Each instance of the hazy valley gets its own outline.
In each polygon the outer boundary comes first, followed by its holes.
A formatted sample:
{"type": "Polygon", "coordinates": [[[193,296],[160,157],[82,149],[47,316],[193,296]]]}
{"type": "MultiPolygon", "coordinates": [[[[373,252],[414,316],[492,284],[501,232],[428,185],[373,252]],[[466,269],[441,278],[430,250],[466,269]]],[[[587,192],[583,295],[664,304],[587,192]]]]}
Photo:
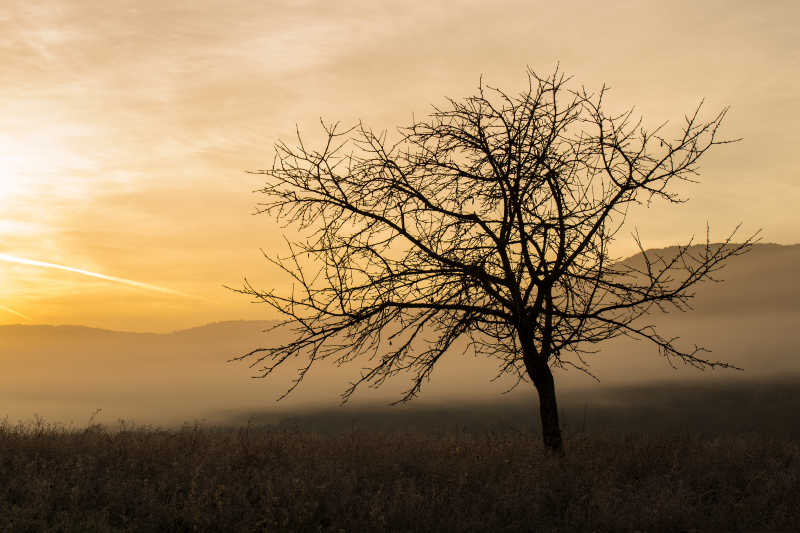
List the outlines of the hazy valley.
{"type": "MultiPolygon", "coordinates": [[[[249,379],[256,372],[243,362],[226,362],[230,358],[286,337],[285,331],[263,332],[273,324],[266,321],[236,321],[211,324],[168,334],[125,333],[74,326],[0,326],[0,356],[4,369],[0,382],[0,415],[14,421],[40,415],[49,421],[84,424],[97,409],[103,409],[94,420],[110,424],[122,418],[142,424],[169,424],[200,420],[216,423],[254,416],[268,421],[286,417],[287,413],[332,408],[346,416],[365,406],[383,406],[397,398],[406,384],[400,377],[378,391],[364,389],[344,408],[338,409],[339,394],[359,370],[358,364],[340,368],[327,364],[314,369],[302,386],[280,404],[274,401],[290,384],[295,369],[288,367],[269,380],[249,379]]],[[[624,339],[611,341],[589,359],[592,372],[600,379],[599,383],[575,370],[557,369],[556,381],[565,410],[570,405],[607,405],[633,402],[630,391],[645,390],[655,383],[660,391],[679,390],[674,387],[696,383],[699,390],[719,388],[724,383],[746,387],[779,379],[784,385],[800,374],[798,325],[800,321],[800,285],[795,276],[800,270],[800,246],[759,245],[746,256],[734,258],[719,276],[725,282],[701,284],[691,312],[652,316],[664,334],[680,336],[690,347],[694,342],[713,350],[709,358],[725,360],[745,370],[700,371],[680,365],[672,369],[650,344],[624,339]]],[[[438,369],[418,400],[407,406],[393,408],[398,417],[411,408],[445,408],[496,404],[500,407],[536,405],[530,385],[524,383],[507,395],[500,394],[513,383],[508,380],[489,381],[495,374],[495,363],[454,352],[438,369]]]]}

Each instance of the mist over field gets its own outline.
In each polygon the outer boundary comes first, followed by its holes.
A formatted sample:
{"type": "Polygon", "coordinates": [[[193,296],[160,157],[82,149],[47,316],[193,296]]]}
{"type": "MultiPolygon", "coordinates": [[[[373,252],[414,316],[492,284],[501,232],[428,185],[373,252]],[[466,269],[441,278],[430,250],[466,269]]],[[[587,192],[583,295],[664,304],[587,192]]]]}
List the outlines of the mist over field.
{"type": "MultiPolygon", "coordinates": [[[[362,389],[346,406],[339,408],[340,394],[361,369],[358,363],[338,369],[325,361],[314,367],[304,383],[287,398],[276,404],[275,399],[290,385],[299,361],[267,379],[250,379],[256,372],[244,362],[225,362],[232,357],[289,337],[285,330],[263,333],[274,324],[266,321],[237,321],[216,323],[167,334],[126,333],[74,326],[0,326],[0,417],[26,421],[37,415],[51,422],[82,425],[100,408],[93,421],[112,424],[122,419],[142,424],[177,424],[194,421],[213,423],[245,423],[248,419],[275,422],[332,409],[333,415],[367,420],[364,409],[375,409],[399,398],[407,383],[401,375],[378,390],[362,389]]],[[[596,422],[606,416],[601,409],[631,405],[625,420],[646,424],[648,415],[672,418],[678,413],[691,414],[690,404],[703,407],[703,412],[736,410],[741,402],[758,404],[759,393],[796,390],[800,367],[798,325],[800,321],[800,287],[794,275],[800,270],[800,246],[761,244],[744,256],[734,258],[718,276],[722,283],[705,282],[698,288],[693,311],[651,317],[665,336],[680,336],[687,346],[698,344],[713,350],[708,358],[728,361],[744,370],[701,371],[679,364],[673,369],[648,342],[617,338],[601,346],[601,351],[587,359],[599,382],[573,369],[556,369],[556,386],[568,428],[584,418],[596,422]]],[[[483,417],[466,415],[461,419],[483,424],[497,417],[497,413],[518,413],[523,419],[528,408],[531,424],[535,423],[536,399],[532,385],[523,382],[511,393],[502,394],[513,382],[506,378],[491,382],[496,372],[496,363],[454,351],[439,365],[417,401],[385,411],[400,421],[411,413],[439,413],[444,419],[460,408],[462,413],[490,413],[483,417]]],[[[669,249],[653,252],[669,254],[669,249]]]]}

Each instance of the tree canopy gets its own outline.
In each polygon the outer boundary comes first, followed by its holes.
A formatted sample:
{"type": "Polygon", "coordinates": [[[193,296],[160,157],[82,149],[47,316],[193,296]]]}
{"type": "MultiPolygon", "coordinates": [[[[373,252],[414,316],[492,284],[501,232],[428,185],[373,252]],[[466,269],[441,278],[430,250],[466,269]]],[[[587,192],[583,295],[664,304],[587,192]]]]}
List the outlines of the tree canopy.
{"type": "Polygon", "coordinates": [[[557,70],[545,78],[528,69],[526,90],[514,95],[480,82],[477,94],[433,109],[430,115],[398,130],[395,138],[359,123],[349,128],[323,123],[325,140],[319,148],[308,147],[299,131],[295,145],[278,142],[272,168],[256,171],[267,178],[259,211],[298,229],[304,237],[288,244],[288,256],[266,255],[292,278],[295,286],[289,291],[256,289],[246,281],[241,291],[276,309],[295,327],[295,338],[286,344],[254,350],[240,357],[260,366],[262,377],[295,357],[301,360],[298,376],[287,393],[297,386],[316,361],[330,358],[340,365],[358,360],[365,369],[343,393],[345,400],[361,385],[379,386],[392,376],[408,373],[411,381],[400,402],[415,397],[438,363],[458,339],[467,339],[471,352],[498,360],[498,373],[532,381],[538,390],[545,445],[557,450],[561,445],[551,366],[571,365],[588,372],[585,356],[601,342],[624,334],[653,342],[663,356],[699,367],[725,367],[729,364],[706,358],[702,347],[684,348],[649,324],[646,315],[657,310],[688,308],[694,285],[713,276],[728,258],[746,252],[755,237],[734,245],[736,230],[714,245],[707,234],[699,253],[690,240],[669,257],[651,256],[634,233],[644,259],[638,265],[612,257],[610,247],[624,226],[629,206],[652,201],[683,202],[674,185],[696,180],[699,160],[711,147],[732,142],[718,136],[727,108],[703,121],[701,103],[670,136],[666,124],[647,130],[631,111],[615,114],[604,110],[605,86],[596,91],[569,87],[570,79],[557,70]]]}

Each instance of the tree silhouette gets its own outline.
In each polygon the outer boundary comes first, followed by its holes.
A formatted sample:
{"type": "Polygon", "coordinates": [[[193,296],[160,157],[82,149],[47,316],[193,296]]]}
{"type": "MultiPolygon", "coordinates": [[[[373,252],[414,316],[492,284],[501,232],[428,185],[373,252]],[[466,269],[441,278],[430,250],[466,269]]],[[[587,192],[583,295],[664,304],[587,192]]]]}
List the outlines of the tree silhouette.
{"type": "Polygon", "coordinates": [[[295,280],[291,293],[256,289],[246,279],[240,291],[273,307],[295,326],[295,338],[286,344],[256,349],[235,359],[250,359],[263,377],[296,356],[303,361],[287,394],[299,385],[316,360],[331,359],[339,365],[362,359],[368,365],[342,395],[345,402],[362,383],[377,387],[396,374],[409,373],[412,382],[398,402],[415,398],[437,364],[458,339],[466,339],[469,351],[499,360],[498,375],[513,374],[518,382],[530,379],[538,392],[544,445],[553,450],[563,449],[551,366],[570,365],[588,372],[584,357],[597,343],[622,335],[644,338],[655,344],[662,355],[701,368],[731,366],[703,358],[704,348],[682,349],[644,320],[652,310],[687,309],[694,284],[711,277],[727,258],[747,251],[755,237],[734,245],[735,230],[722,243],[680,247],[668,258],[646,253],[637,235],[633,234],[644,260],[637,264],[615,261],[608,250],[623,225],[629,205],[660,199],[673,203],[685,202],[669,185],[694,180],[699,159],[713,146],[732,141],[717,139],[727,108],[706,122],[699,119],[702,104],[684,120],[679,132],[669,139],[659,127],[648,132],[629,112],[611,115],[603,109],[606,86],[595,92],[568,88],[569,79],[558,71],[544,78],[529,69],[527,90],[515,96],[481,83],[476,95],[435,108],[429,116],[400,130],[397,142],[360,124],[348,129],[324,122],[325,141],[319,150],[308,148],[298,130],[296,146],[278,142],[272,168],[255,172],[268,176],[259,210],[296,227],[305,237],[289,244],[288,257],[266,257],[295,280]]]}

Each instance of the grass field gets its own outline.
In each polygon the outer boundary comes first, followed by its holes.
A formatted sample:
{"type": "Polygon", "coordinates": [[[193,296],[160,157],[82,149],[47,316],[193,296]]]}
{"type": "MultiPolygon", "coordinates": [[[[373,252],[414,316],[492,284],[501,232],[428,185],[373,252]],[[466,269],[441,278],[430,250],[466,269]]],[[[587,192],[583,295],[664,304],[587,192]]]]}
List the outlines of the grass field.
{"type": "Polygon", "coordinates": [[[51,426],[41,421],[24,424],[2,424],[0,431],[0,531],[590,531],[793,531],[800,522],[800,442],[793,438],[751,434],[691,437],[688,433],[607,435],[573,434],[566,441],[567,455],[561,459],[544,453],[536,431],[506,429],[420,431],[347,429],[325,432],[285,426],[206,427],[195,425],[171,430],[121,425],[112,429],[94,425],[81,429],[51,426]]]}

